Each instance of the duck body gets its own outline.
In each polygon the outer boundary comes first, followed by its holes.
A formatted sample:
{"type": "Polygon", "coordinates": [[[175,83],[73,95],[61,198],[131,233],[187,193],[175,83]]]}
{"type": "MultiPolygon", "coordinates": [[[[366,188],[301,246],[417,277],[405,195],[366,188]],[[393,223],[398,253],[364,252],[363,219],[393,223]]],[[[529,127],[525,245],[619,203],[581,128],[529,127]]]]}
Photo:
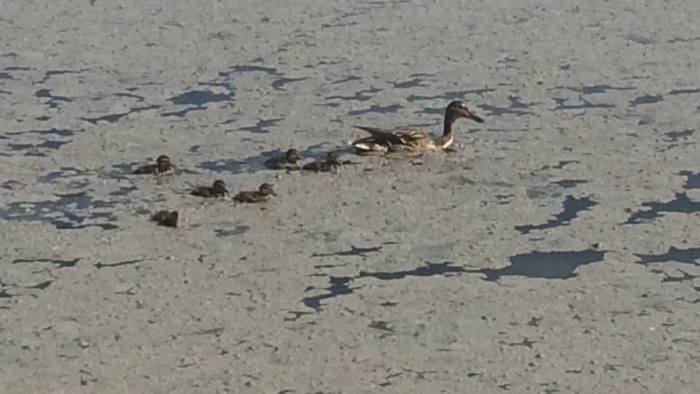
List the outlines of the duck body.
{"type": "Polygon", "coordinates": [[[179,213],[178,211],[172,211],[162,210],[152,215],[151,220],[155,221],[158,225],[168,227],[174,227],[172,228],[178,227],[179,213]]]}
{"type": "Polygon", "coordinates": [[[172,165],[170,157],[166,155],[160,155],[157,159],[156,164],[151,164],[142,166],[133,171],[133,174],[144,175],[144,174],[157,175],[162,175],[172,173],[175,167],[172,165]]]}
{"type": "Polygon", "coordinates": [[[301,158],[297,150],[293,149],[288,149],[283,156],[274,157],[264,162],[264,164],[267,168],[275,170],[291,170],[298,169],[298,166],[296,164],[301,158]]]}
{"type": "Polygon", "coordinates": [[[272,185],[265,183],[263,183],[257,191],[244,191],[240,192],[232,198],[236,201],[242,203],[258,203],[263,202],[267,200],[267,196],[272,195],[276,195],[272,185]]]}
{"type": "Polygon", "coordinates": [[[483,124],[483,119],[474,114],[463,101],[453,101],[447,106],[445,113],[443,135],[438,137],[434,137],[424,130],[405,127],[393,129],[382,129],[373,127],[353,126],[367,132],[371,135],[354,141],[350,144],[356,149],[356,153],[361,155],[378,154],[384,154],[394,152],[405,152],[438,151],[446,149],[452,146],[455,140],[455,124],[458,118],[467,118],[483,124]]]}
{"type": "Polygon", "coordinates": [[[215,198],[224,197],[228,192],[225,183],[221,180],[217,180],[211,187],[207,186],[199,186],[194,188],[190,193],[191,195],[206,198],[215,198]]]}
{"type": "Polygon", "coordinates": [[[312,171],[317,172],[329,172],[334,170],[338,168],[341,164],[339,161],[337,153],[333,152],[328,152],[327,156],[325,161],[318,161],[305,164],[302,168],[302,170],[312,171]]]}

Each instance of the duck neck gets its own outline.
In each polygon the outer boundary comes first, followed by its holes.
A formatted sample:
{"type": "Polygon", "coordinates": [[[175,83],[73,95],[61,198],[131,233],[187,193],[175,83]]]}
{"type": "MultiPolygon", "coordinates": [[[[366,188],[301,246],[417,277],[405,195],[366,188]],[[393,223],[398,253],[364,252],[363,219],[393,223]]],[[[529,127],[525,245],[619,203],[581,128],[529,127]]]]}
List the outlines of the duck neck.
{"type": "Polygon", "coordinates": [[[455,139],[455,124],[458,118],[453,111],[447,111],[445,115],[443,136],[441,137],[443,148],[446,148],[452,145],[455,139]]]}

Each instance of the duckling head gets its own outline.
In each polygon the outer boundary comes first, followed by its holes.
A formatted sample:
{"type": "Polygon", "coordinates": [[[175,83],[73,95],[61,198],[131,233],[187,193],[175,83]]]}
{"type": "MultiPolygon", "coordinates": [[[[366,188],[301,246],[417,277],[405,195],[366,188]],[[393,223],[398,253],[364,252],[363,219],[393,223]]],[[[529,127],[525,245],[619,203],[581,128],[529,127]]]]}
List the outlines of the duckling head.
{"type": "Polygon", "coordinates": [[[169,156],[163,154],[163,155],[158,156],[156,160],[158,167],[162,168],[166,168],[171,166],[171,160],[169,156]]]}
{"type": "Polygon", "coordinates": [[[216,180],[213,184],[212,189],[216,192],[224,193],[228,193],[225,182],[222,180],[216,180]]]}
{"type": "Polygon", "coordinates": [[[262,196],[273,195],[277,195],[274,191],[274,186],[270,184],[266,183],[260,184],[259,191],[262,196]]]}
{"type": "Polygon", "coordinates": [[[301,157],[296,149],[290,149],[286,151],[285,156],[286,159],[288,163],[294,164],[301,160],[301,157]]]}

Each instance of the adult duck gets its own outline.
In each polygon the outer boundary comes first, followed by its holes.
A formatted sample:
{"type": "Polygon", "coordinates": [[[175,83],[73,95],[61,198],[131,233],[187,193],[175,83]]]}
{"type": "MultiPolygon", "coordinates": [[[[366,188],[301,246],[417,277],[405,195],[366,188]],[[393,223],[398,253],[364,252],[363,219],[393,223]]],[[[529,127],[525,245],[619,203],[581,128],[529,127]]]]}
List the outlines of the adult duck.
{"type": "Polygon", "coordinates": [[[445,112],[443,136],[433,137],[427,132],[423,130],[404,127],[393,129],[381,129],[372,127],[354,126],[371,134],[370,136],[353,141],[351,145],[356,148],[356,153],[361,155],[374,154],[385,154],[391,152],[406,152],[437,151],[447,149],[454,144],[456,131],[455,124],[458,119],[465,118],[481,123],[485,122],[482,118],[473,113],[463,101],[453,101],[447,107],[445,112]]]}

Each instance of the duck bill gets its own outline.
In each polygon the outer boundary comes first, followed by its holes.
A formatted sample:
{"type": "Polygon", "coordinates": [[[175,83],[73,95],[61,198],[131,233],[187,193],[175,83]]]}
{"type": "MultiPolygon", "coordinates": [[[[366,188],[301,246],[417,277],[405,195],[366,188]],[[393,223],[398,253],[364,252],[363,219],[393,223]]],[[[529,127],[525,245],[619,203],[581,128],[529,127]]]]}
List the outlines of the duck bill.
{"type": "Polygon", "coordinates": [[[467,116],[467,118],[472,120],[478,123],[484,123],[484,119],[472,113],[469,113],[467,116]]]}

